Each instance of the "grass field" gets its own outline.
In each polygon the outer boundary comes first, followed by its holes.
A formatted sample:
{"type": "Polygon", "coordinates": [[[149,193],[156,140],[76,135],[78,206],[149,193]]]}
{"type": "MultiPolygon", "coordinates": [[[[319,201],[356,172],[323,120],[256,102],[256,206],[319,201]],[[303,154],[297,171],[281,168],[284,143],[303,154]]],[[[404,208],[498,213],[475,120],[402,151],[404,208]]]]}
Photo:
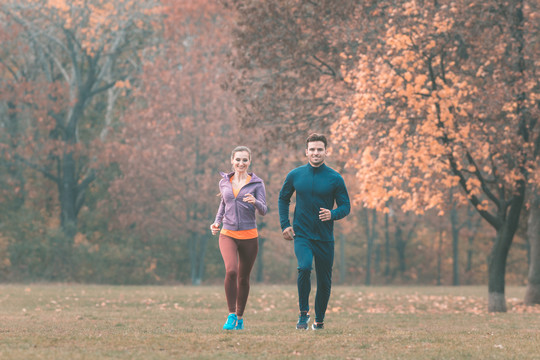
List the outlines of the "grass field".
{"type": "Polygon", "coordinates": [[[32,284],[28,285],[0,285],[0,359],[302,359],[540,359],[540,306],[526,307],[521,304],[525,288],[507,287],[508,313],[487,314],[486,287],[334,287],[323,331],[295,331],[297,296],[295,286],[271,286],[253,285],[245,316],[245,330],[224,332],[221,328],[227,315],[224,293],[221,286],[203,287],[146,287],[32,284]]]}

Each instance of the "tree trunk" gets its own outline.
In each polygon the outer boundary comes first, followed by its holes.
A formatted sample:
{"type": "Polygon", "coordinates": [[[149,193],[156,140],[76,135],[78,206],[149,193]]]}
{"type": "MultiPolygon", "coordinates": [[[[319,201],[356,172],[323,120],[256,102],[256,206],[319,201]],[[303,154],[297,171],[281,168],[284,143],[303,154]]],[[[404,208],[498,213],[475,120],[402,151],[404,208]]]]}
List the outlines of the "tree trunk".
{"type": "Polygon", "coordinates": [[[399,223],[396,227],[395,238],[396,244],[396,248],[398,255],[398,267],[400,274],[404,274],[406,270],[406,257],[405,255],[406,241],[403,237],[403,232],[399,223]]]}
{"type": "Polygon", "coordinates": [[[528,280],[527,291],[524,300],[525,304],[529,305],[540,304],[540,195],[537,194],[535,199],[531,202],[531,206],[529,214],[527,234],[530,245],[530,258],[528,280]]]}
{"type": "Polygon", "coordinates": [[[379,240],[375,246],[375,256],[374,267],[374,271],[376,274],[380,274],[381,270],[380,266],[381,262],[381,244],[379,240]]]}
{"type": "Polygon", "coordinates": [[[496,239],[488,259],[488,312],[506,312],[505,289],[505,274],[507,258],[513,238],[518,227],[520,215],[524,200],[524,193],[519,196],[515,196],[512,200],[506,221],[502,225],[497,231],[496,239]]]}
{"type": "MultiPolygon", "coordinates": [[[[259,219],[257,226],[259,235],[258,242],[258,248],[257,261],[256,282],[264,282],[264,246],[266,239],[260,236],[262,231],[266,226],[266,221],[259,219]]],[[[266,165],[268,165],[268,161],[266,161],[266,165]]]]}
{"type": "Polygon", "coordinates": [[[345,237],[343,233],[341,233],[339,237],[340,241],[340,269],[339,284],[343,284],[345,283],[347,267],[346,266],[345,245],[345,237]]]}
{"type": "Polygon", "coordinates": [[[188,239],[190,258],[189,256],[190,262],[190,268],[191,284],[194,285],[200,285],[201,281],[200,277],[198,277],[197,270],[198,269],[197,258],[196,253],[197,255],[197,239],[195,238],[195,234],[192,233],[189,240],[188,239]]]}
{"type": "Polygon", "coordinates": [[[474,248],[473,247],[474,237],[472,236],[471,235],[468,239],[467,259],[466,266],[466,273],[470,273],[470,272],[472,269],[472,261],[474,248]]]}
{"type": "Polygon", "coordinates": [[[437,285],[440,286],[441,284],[442,261],[442,256],[443,236],[443,232],[442,227],[439,231],[439,239],[437,253],[437,285]]]}
{"type": "Polygon", "coordinates": [[[503,235],[502,233],[498,233],[496,240],[488,261],[488,291],[489,295],[488,304],[488,312],[507,312],[505,297],[505,273],[507,257],[509,250],[508,237],[503,235]]]}
{"type": "Polygon", "coordinates": [[[189,242],[189,247],[191,266],[190,265],[191,273],[191,281],[192,285],[200,285],[204,277],[205,263],[205,257],[207,246],[208,240],[208,236],[195,233],[192,233],[189,242]]]}
{"type": "Polygon", "coordinates": [[[467,284],[470,284],[470,275],[472,270],[473,264],[474,244],[474,240],[481,226],[482,217],[478,216],[476,222],[475,220],[474,226],[471,220],[473,215],[473,213],[469,210],[467,211],[468,217],[465,225],[469,231],[469,235],[467,241],[468,246],[467,251],[467,255],[465,271],[467,275],[467,279],[466,280],[467,284]]]}
{"type": "Polygon", "coordinates": [[[365,209],[364,223],[366,231],[367,241],[366,269],[366,274],[365,285],[371,285],[371,266],[373,250],[373,246],[375,239],[377,235],[376,228],[377,223],[376,210],[373,210],[371,225],[370,229],[369,214],[369,210],[365,209]]]}
{"type": "Polygon", "coordinates": [[[390,244],[389,223],[389,216],[386,212],[385,217],[384,225],[385,235],[385,260],[386,258],[385,270],[384,274],[386,277],[390,276],[390,244]]]}
{"type": "MultiPolygon", "coordinates": [[[[11,202],[11,210],[14,212],[20,209],[24,204],[26,194],[25,185],[25,179],[23,170],[19,164],[14,160],[10,160],[5,164],[10,177],[18,182],[19,191],[16,196],[11,202]]],[[[8,136],[10,137],[9,146],[8,150],[11,156],[16,153],[18,147],[18,143],[17,139],[20,131],[20,120],[17,116],[16,106],[12,101],[8,101],[7,106],[9,110],[6,124],[8,136]]],[[[2,155],[2,160],[6,161],[2,155]]]]}
{"type": "MultiPolygon", "coordinates": [[[[68,240],[70,247],[77,232],[77,221],[78,213],[82,204],[84,195],[86,188],[94,178],[93,174],[88,178],[83,180],[80,176],[80,163],[78,170],[73,150],[69,149],[63,154],[58,167],[58,182],[61,212],[61,227],[68,240]],[[82,180],[80,184],[78,180],[82,180]]],[[[65,147],[71,147],[79,143],[77,134],[79,121],[83,118],[86,105],[89,99],[88,95],[94,81],[93,78],[87,80],[84,87],[78,87],[77,100],[72,109],[66,124],[63,139],[65,147]]]]}
{"type": "Polygon", "coordinates": [[[259,241],[258,247],[257,262],[256,282],[260,283],[263,282],[264,278],[264,244],[266,240],[265,238],[259,237],[258,241],[259,241]]]}
{"type": "Polygon", "coordinates": [[[452,238],[453,264],[453,286],[457,286],[460,285],[459,272],[459,232],[458,217],[457,210],[454,205],[452,208],[450,217],[451,221],[452,238]]]}
{"type": "Polygon", "coordinates": [[[64,155],[61,166],[61,170],[62,172],[59,183],[59,190],[61,210],[61,227],[69,242],[73,239],[77,231],[76,196],[77,198],[76,189],[77,185],[76,176],[75,163],[72,152],[64,155]]]}
{"type": "Polygon", "coordinates": [[[369,213],[366,209],[366,221],[367,229],[366,227],[367,237],[367,244],[366,265],[366,272],[365,285],[371,285],[371,262],[372,258],[373,242],[373,237],[370,231],[369,226],[369,213]]]}
{"type": "Polygon", "coordinates": [[[197,276],[198,284],[202,284],[201,283],[204,278],[205,272],[205,257],[207,248],[208,240],[208,236],[204,235],[201,235],[200,238],[199,243],[200,243],[199,247],[198,258],[198,269],[197,276]]]}

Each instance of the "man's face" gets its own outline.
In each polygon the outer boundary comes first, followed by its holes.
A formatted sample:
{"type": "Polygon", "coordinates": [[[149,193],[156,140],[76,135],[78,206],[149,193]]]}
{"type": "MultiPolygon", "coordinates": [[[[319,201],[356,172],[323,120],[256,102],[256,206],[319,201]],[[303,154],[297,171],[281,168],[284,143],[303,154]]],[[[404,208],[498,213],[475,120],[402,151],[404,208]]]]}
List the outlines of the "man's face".
{"type": "Polygon", "coordinates": [[[327,154],[325,146],[322,141],[314,141],[307,144],[306,155],[310,164],[314,167],[318,167],[324,163],[327,154]]]}

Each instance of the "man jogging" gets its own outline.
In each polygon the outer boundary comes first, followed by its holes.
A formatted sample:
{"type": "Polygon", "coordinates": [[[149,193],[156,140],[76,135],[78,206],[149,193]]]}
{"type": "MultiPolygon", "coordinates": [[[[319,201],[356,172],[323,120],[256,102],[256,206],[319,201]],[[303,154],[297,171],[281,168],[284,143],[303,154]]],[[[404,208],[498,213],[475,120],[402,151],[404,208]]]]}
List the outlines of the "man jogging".
{"type": "Polygon", "coordinates": [[[334,253],[334,245],[333,224],[335,220],[342,219],[350,213],[350,201],[342,175],[324,164],[327,153],[327,140],[324,135],[312,134],[306,139],[306,155],[309,163],[293,170],[287,175],[279,195],[279,213],[282,232],[285,240],[294,241],[294,249],[298,264],[298,277],[297,281],[300,313],[296,328],[307,330],[310,317],[309,312],[309,297],[311,289],[311,282],[310,277],[314,258],[317,281],[317,288],[315,300],[315,320],[311,328],[315,330],[324,329],[324,319],[331,290],[331,282],[334,253]],[[296,191],[296,204],[292,227],[289,218],[289,211],[290,199],[296,191]]]}

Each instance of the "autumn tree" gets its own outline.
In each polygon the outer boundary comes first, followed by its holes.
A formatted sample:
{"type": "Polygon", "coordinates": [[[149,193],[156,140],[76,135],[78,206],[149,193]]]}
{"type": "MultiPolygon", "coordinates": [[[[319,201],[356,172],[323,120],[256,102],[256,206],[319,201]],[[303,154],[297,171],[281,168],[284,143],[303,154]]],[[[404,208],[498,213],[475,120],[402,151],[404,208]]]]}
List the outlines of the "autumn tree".
{"type": "Polygon", "coordinates": [[[355,52],[358,40],[350,35],[353,31],[346,23],[355,15],[356,0],[323,0],[319,1],[287,0],[266,1],[262,0],[233,0],[222,2],[235,10],[237,19],[233,32],[235,49],[233,65],[240,71],[239,76],[228,81],[232,90],[240,100],[239,113],[243,126],[263,129],[268,140],[290,143],[294,148],[300,146],[308,131],[325,132],[336,118],[342,102],[337,101],[348,91],[347,85],[343,80],[342,65],[353,60],[339,56],[344,52],[355,52]]]}
{"type": "Polygon", "coordinates": [[[85,196],[89,186],[96,178],[95,163],[97,151],[93,143],[101,138],[116,108],[115,101],[121,90],[115,91],[115,86],[127,83],[140,66],[141,51],[151,43],[156,6],[155,1],[57,1],[35,0],[21,2],[5,0],[0,4],[0,20],[2,27],[16,29],[15,35],[2,45],[3,49],[12,49],[2,53],[3,79],[9,92],[2,95],[8,115],[8,122],[17,127],[6,141],[17,139],[17,145],[4,154],[11,162],[15,161],[38,172],[55,185],[57,191],[60,225],[66,239],[62,247],[70,248],[77,230],[78,214],[85,201],[85,196]]]}
{"type": "Polygon", "coordinates": [[[230,19],[224,16],[220,7],[213,2],[171,1],[163,1],[164,11],[168,16],[164,19],[163,41],[156,50],[157,57],[144,63],[144,72],[140,78],[141,88],[134,91],[135,100],[122,119],[122,125],[114,135],[116,141],[111,146],[109,161],[118,165],[121,176],[112,183],[110,190],[112,197],[118,204],[116,208],[115,225],[124,228],[132,227],[150,249],[155,248],[160,237],[168,244],[169,252],[163,256],[176,256],[175,260],[157,259],[149,253],[148,264],[154,264],[150,270],[157,276],[173,280],[184,280],[183,263],[188,266],[187,273],[192,284],[200,284],[204,277],[206,266],[208,241],[212,239],[209,228],[219,205],[218,189],[219,171],[230,171],[230,152],[237,142],[246,141],[245,135],[237,131],[234,108],[235,102],[222,87],[229,73],[227,57],[230,51],[228,28],[230,19]],[[177,265],[165,269],[165,264],[174,260],[177,265]]]}
{"type": "MultiPolygon", "coordinates": [[[[9,28],[8,24],[4,23],[0,23],[0,42],[3,46],[0,47],[0,101],[2,105],[0,109],[1,116],[0,126],[3,130],[0,134],[0,207],[8,206],[15,210],[19,209],[24,202],[24,184],[25,180],[21,167],[17,166],[16,162],[12,157],[18,146],[18,138],[20,131],[21,124],[18,123],[15,110],[16,108],[12,94],[14,88],[9,79],[12,78],[9,67],[3,65],[9,57],[9,54],[16,51],[17,44],[14,40],[18,35],[18,27],[9,28]]],[[[7,209],[1,212],[6,213],[7,209]]]]}
{"type": "MultiPolygon", "coordinates": [[[[352,3],[344,1],[337,6],[325,1],[310,2],[277,0],[262,3],[250,1],[230,1],[241,16],[235,35],[238,52],[235,65],[244,71],[244,76],[235,84],[236,94],[246,102],[243,114],[244,123],[264,126],[270,137],[284,139],[292,144],[301,131],[325,129],[339,111],[343,114],[342,121],[336,125],[335,142],[341,149],[340,155],[367,154],[349,163],[351,170],[360,161],[367,163],[378,161],[374,171],[361,167],[365,174],[361,179],[375,186],[378,191],[365,191],[361,197],[366,205],[373,207],[390,199],[401,204],[404,211],[432,208],[442,209],[441,205],[450,194],[465,183],[475,183],[474,179],[469,180],[467,161],[455,160],[456,167],[466,170],[462,184],[452,171],[440,192],[425,191],[418,179],[422,179],[425,174],[420,164],[431,156],[424,149],[432,143],[420,142],[421,147],[407,139],[389,148],[385,145],[402,137],[401,132],[390,128],[401,111],[397,126],[406,120],[413,123],[408,129],[412,134],[419,129],[438,133],[433,142],[439,144],[443,135],[458,144],[468,139],[470,129],[465,125],[459,139],[444,135],[447,113],[467,119],[465,105],[458,106],[448,102],[453,93],[446,90],[449,86],[479,109],[489,109],[491,113],[482,115],[484,124],[496,119],[501,126],[507,113],[512,114],[512,108],[501,109],[496,117],[490,103],[498,103],[511,87],[521,109],[513,114],[524,113],[517,126],[526,124],[531,137],[535,136],[535,116],[525,114],[534,108],[535,67],[531,56],[537,49],[534,5],[529,2],[504,5],[494,2],[480,6],[463,2],[457,4],[392,1],[352,3]],[[398,150],[400,146],[427,155],[400,167],[406,158],[398,150]],[[477,92],[460,91],[465,82],[455,79],[453,71],[471,80],[477,92]],[[430,130],[427,122],[421,123],[426,113],[437,114],[442,119],[430,130]],[[491,92],[481,99],[476,97],[478,90],[486,87],[496,89],[497,101],[491,92]],[[418,98],[416,104],[403,95],[406,85],[418,98]],[[403,55],[407,45],[420,61],[411,60],[403,55]],[[520,104],[522,96],[516,93],[519,84],[526,85],[521,89],[529,97],[520,104]],[[349,84],[354,86],[363,83],[352,96],[348,96],[349,84]],[[357,66],[353,72],[350,64],[359,62],[368,70],[357,66]],[[389,177],[395,184],[380,182],[381,177],[389,177]],[[425,84],[429,92],[421,92],[417,84],[425,84]],[[486,44],[502,44],[497,48],[487,48],[486,44]],[[480,79],[472,80],[481,66],[480,79]],[[469,10],[479,19],[470,20],[469,10]],[[388,163],[388,157],[393,157],[395,161],[388,163]]],[[[505,211],[512,208],[510,233],[518,217],[520,196],[509,197],[507,188],[496,193],[504,195],[497,216],[507,219],[505,211]]],[[[431,175],[442,173],[446,164],[433,161],[428,181],[435,183],[442,178],[431,175]]],[[[519,152],[520,135],[509,137],[499,133],[506,143],[519,152]]],[[[515,176],[534,162],[534,156],[528,156],[521,166],[513,166],[515,176]]],[[[495,255],[492,262],[497,264],[500,279],[504,261],[495,255]]],[[[484,125],[485,139],[501,144],[489,136],[484,125]]],[[[456,132],[453,122],[448,123],[452,132],[456,132]]],[[[506,170],[497,168],[497,177],[506,170]]],[[[500,285],[491,294],[500,294],[500,285]]],[[[493,252],[502,255],[506,250],[493,252]]],[[[496,125],[490,131],[499,131],[496,125]]]]}
{"type": "Polygon", "coordinates": [[[144,46],[150,30],[149,15],[151,4],[123,2],[105,4],[101,2],[29,1],[23,3],[6,1],[2,6],[3,20],[20,30],[20,36],[13,40],[23,44],[3,62],[12,76],[10,85],[20,97],[12,100],[20,117],[26,116],[31,119],[30,127],[39,132],[25,139],[26,144],[40,144],[39,148],[18,155],[18,160],[35,169],[54,182],[58,187],[62,226],[66,233],[73,235],[76,228],[77,214],[84,200],[84,193],[95,176],[83,147],[99,136],[105,125],[101,119],[85,117],[89,108],[96,105],[95,98],[103,95],[120,81],[126,81],[138,69],[137,60],[138,53],[144,46]]]}
{"type": "Polygon", "coordinates": [[[523,205],[527,200],[527,185],[536,186],[539,158],[538,91],[539,87],[534,54],[538,53],[538,3],[526,1],[471,3],[467,1],[427,3],[411,1],[379,2],[370,15],[383,21],[385,25],[379,41],[367,45],[366,52],[358,55],[358,65],[348,79],[357,89],[352,101],[355,105],[354,115],[346,114],[334,126],[334,134],[344,153],[351,157],[347,165],[355,169],[362,190],[358,196],[368,205],[383,209],[389,198],[401,199],[403,208],[420,212],[430,209],[441,209],[449,189],[461,187],[462,201],[469,201],[477,211],[497,232],[489,258],[489,311],[506,311],[504,292],[506,261],[523,205]]]}

